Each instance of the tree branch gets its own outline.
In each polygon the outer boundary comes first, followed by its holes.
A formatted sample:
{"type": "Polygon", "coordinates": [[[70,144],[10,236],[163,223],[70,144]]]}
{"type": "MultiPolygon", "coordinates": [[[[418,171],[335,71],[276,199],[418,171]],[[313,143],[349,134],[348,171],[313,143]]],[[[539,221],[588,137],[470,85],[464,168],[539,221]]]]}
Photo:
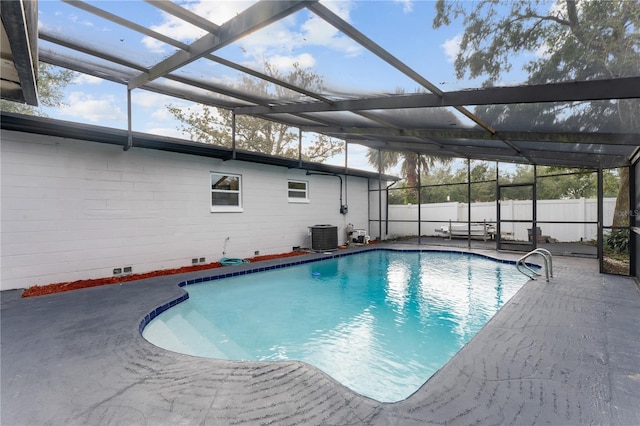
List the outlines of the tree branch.
{"type": "Polygon", "coordinates": [[[515,22],[521,20],[525,20],[533,18],[534,19],[538,19],[542,21],[553,21],[559,24],[566,26],[571,26],[570,22],[554,16],[546,15],[546,16],[534,14],[526,14],[522,15],[516,15],[516,19],[511,22],[515,22]]]}

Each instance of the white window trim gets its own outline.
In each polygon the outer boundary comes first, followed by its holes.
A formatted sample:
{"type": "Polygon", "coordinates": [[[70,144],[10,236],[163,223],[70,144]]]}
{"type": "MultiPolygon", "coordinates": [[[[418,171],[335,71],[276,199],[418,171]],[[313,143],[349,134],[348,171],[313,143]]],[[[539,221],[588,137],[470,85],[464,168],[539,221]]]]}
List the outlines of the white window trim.
{"type": "Polygon", "coordinates": [[[210,210],[212,213],[225,212],[243,212],[243,199],[242,195],[243,189],[243,182],[242,175],[239,174],[211,171],[210,176],[209,189],[210,187],[209,196],[210,210]],[[213,175],[220,176],[226,176],[235,177],[239,179],[239,190],[214,190],[211,188],[213,183],[213,175]],[[238,206],[225,205],[221,205],[217,206],[212,204],[211,195],[212,192],[227,193],[238,193],[238,206]]]}
{"type": "Polygon", "coordinates": [[[310,203],[309,194],[309,182],[303,180],[287,179],[287,197],[289,203],[310,203]],[[306,188],[304,191],[302,190],[290,189],[288,184],[292,182],[295,183],[304,183],[306,188]],[[288,196],[289,191],[302,192],[305,194],[305,198],[292,198],[288,196]]]}

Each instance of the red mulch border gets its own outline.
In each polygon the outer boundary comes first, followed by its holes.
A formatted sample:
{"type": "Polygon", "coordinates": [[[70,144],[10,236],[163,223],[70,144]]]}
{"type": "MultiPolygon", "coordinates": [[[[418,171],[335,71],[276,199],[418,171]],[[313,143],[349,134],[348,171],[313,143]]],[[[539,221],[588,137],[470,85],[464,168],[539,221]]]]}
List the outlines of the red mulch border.
{"type": "MultiPolygon", "coordinates": [[[[66,282],[56,283],[40,286],[32,286],[24,290],[22,294],[22,298],[32,297],[62,292],[85,288],[115,284],[159,276],[171,275],[202,270],[218,268],[223,266],[219,261],[202,265],[187,266],[179,268],[163,270],[113,277],[109,277],[93,279],[79,280],[71,282],[66,282]]],[[[253,257],[248,259],[251,263],[274,259],[297,256],[310,253],[305,251],[297,251],[293,252],[271,255],[265,255],[253,257]]]]}

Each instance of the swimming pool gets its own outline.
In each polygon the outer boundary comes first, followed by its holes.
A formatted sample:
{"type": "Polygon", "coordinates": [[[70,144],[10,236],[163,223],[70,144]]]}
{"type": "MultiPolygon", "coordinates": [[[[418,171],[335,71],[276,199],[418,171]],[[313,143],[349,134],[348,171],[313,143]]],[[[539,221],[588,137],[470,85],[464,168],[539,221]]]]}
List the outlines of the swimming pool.
{"type": "Polygon", "coordinates": [[[190,297],[151,320],[143,330],[143,336],[153,344],[173,351],[199,356],[224,359],[261,361],[300,360],[310,363],[358,393],[385,402],[399,401],[411,395],[464,345],[527,280],[514,266],[476,255],[451,252],[374,250],[294,266],[211,281],[186,287],[190,297]]]}

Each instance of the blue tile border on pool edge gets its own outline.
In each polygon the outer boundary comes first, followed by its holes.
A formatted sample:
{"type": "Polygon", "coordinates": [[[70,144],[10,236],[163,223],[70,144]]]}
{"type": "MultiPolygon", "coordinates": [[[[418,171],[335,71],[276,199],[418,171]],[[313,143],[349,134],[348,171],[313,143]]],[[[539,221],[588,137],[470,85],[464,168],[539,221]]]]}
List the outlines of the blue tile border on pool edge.
{"type": "MultiPolygon", "coordinates": [[[[348,252],[332,254],[328,254],[324,257],[295,261],[263,267],[257,267],[253,269],[224,273],[183,281],[177,284],[180,288],[190,285],[243,275],[304,264],[369,252],[376,251],[417,252],[448,253],[462,254],[475,257],[479,257],[505,264],[511,264],[515,265],[516,261],[495,258],[484,254],[452,250],[430,249],[400,249],[384,247],[374,247],[348,252]]],[[[139,332],[142,333],[147,324],[161,313],[189,298],[188,294],[185,290],[185,294],[158,307],[145,316],[141,321],[139,325],[139,332]]],[[[528,263],[524,264],[533,267],[540,267],[539,265],[528,263]]]]}

